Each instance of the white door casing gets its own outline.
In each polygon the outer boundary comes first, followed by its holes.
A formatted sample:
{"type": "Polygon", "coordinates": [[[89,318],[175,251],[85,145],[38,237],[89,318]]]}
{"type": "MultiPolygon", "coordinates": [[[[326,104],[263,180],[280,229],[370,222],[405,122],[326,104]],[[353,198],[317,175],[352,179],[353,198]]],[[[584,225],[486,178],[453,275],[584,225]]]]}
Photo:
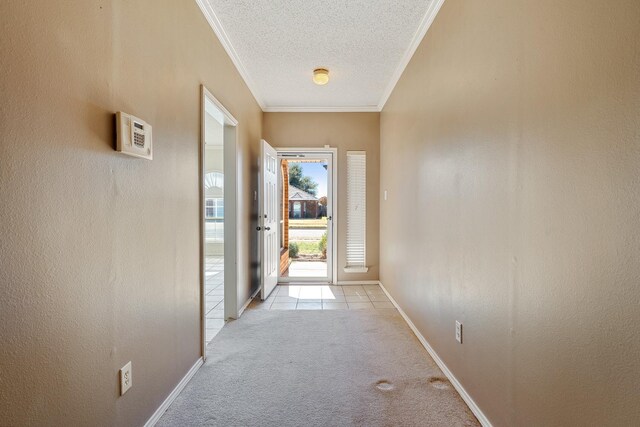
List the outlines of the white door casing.
{"type": "Polygon", "coordinates": [[[224,314],[225,321],[231,318],[235,319],[239,317],[237,284],[240,273],[238,268],[237,237],[239,232],[236,219],[237,203],[237,167],[236,130],[238,122],[231,114],[213,95],[205,86],[201,84],[201,109],[200,162],[199,168],[200,186],[200,210],[201,214],[200,229],[200,269],[201,281],[200,285],[201,297],[201,356],[206,360],[206,315],[207,311],[206,302],[206,235],[205,231],[206,193],[205,175],[206,167],[205,155],[206,137],[206,116],[219,114],[223,116],[224,124],[223,128],[224,210],[224,314]]]}
{"type": "Polygon", "coordinates": [[[261,255],[260,259],[261,273],[261,299],[265,300],[277,285],[279,264],[278,217],[278,189],[277,185],[278,173],[277,151],[264,140],[261,141],[259,202],[260,206],[260,212],[258,224],[258,231],[260,235],[260,245],[261,255]]]}
{"type": "MultiPolygon", "coordinates": [[[[336,259],[337,250],[336,246],[337,238],[336,232],[337,218],[334,216],[337,211],[337,149],[333,148],[297,148],[287,147],[285,148],[276,148],[279,160],[290,160],[301,159],[321,161],[325,161],[327,165],[327,220],[327,275],[322,277],[299,277],[286,275],[278,278],[278,282],[285,284],[297,283],[332,284],[337,280],[336,259]]],[[[282,207],[279,203],[278,207],[279,217],[287,213],[282,211],[282,207]]]]}

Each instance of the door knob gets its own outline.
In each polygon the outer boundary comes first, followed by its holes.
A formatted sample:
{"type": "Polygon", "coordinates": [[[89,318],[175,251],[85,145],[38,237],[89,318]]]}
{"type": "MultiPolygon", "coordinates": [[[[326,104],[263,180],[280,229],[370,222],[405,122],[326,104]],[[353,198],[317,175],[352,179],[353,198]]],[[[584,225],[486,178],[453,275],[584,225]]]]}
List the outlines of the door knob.
{"type": "Polygon", "coordinates": [[[261,227],[259,226],[257,227],[256,228],[257,231],[261,231],[261,227]]]}

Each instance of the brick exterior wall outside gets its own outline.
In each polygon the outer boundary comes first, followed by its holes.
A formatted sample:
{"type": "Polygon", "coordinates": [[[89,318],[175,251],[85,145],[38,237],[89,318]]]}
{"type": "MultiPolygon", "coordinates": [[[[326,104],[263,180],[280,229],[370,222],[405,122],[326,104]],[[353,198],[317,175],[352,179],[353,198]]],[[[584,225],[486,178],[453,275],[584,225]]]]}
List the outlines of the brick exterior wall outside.
{"type": "Polygon", "coordinates": [[[288,203],[289,195],[289,181],[288,164],[288,160],[281,160],[282,176],[283,195],[282,200],[282,210],[284,233],[284,239],[283,246],[286,250],[289,245],[289,207],[288,203]]]}
{"type": "Polygon", "coordinates": [[[283,190],[282,195],[281,206],[283,225],[283,248],[281,253],[280,266],[280,271],[281,275],[285,273],[289,267],[290,262],[289,257],[289,212],[288,208],[289,190],[289,185],[288,160],[281,160],[281,166],[282,186],[283,190]]]}
{"type": "Polygon", "coordinates": [[[308,201],[289,201],[289,217],[292,217],[294,209],[294,203],[300,203],[301,207],[301,219],[308,218],[317,218],[319,209],[318,201],[306,200],[308,201]]]}

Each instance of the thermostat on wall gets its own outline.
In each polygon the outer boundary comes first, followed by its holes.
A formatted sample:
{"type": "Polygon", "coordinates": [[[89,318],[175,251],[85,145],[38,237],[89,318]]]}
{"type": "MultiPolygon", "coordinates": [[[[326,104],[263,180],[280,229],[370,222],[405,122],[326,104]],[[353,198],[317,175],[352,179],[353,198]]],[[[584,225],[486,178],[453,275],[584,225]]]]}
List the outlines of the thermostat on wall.
{"type": "Polygon", "coordinates": [[[138,118],[123,112],[116,112],[117,141],[117,151],[128,155],[152,160],[152,126],[138,118]]]}

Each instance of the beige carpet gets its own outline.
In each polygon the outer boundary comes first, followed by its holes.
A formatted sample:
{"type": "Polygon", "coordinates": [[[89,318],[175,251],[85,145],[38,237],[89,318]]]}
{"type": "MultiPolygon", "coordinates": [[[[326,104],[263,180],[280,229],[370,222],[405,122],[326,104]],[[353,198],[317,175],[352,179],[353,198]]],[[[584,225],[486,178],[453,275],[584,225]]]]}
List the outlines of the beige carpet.
{"type": "Polygon", "coordinates": [[[159,426],[472,426],[480,424],[395,310],[276,311],[262,310],[248,310],[240,319],[225,326],[209,345],[209,358],[158,423],[159,426]]]}

